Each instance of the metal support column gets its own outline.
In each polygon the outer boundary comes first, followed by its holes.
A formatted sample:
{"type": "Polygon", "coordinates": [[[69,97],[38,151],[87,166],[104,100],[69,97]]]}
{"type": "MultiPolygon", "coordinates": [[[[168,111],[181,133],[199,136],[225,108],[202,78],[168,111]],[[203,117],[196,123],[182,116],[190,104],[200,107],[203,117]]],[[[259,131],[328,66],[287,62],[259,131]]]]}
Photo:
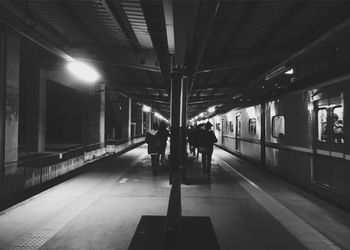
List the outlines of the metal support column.
{"type": "Polygon", "coordinates": [[[132,113],[132,99],[130,98],[128,98],[128,141],[131,137],[131,129],[132,113]]]}
{"type": "Polygon", "coordinates": [[[3,196],[5,167],[5,126],[6,106],[6,53],[7,49],[6,48],[6,32],[4,27],[0,26],[0,200],[3,196]]]}
{"type": "Polygon", "coordinates": [[[265,143],[266,139],[265,130],[265,102],[262,102],[261,107],[261,112],[260,110],[261,115],[260,120],[261,118],[261,135],[260,139],[261,143],[259,144],[261,144],[260,163],[263,168],[267,167],[266,166],[266,147],[265,143]]]}
{"type": "Polygon", "coordinates": [[[181,219],[182,214],[181,211],[181,168],[184,162],[184,155],[186,143],[185,137],[186,127],[186,109],[187,87],[188,83],[187,78],[182,76],[180,72],[178,72],[173,75],[171,82],[171,132],[170,155],[170,183],[172,184],[172,188],[170,194],[166,223],[166,232],[165,249],[170,250],[175,250],[180,249],[181,219]]]}

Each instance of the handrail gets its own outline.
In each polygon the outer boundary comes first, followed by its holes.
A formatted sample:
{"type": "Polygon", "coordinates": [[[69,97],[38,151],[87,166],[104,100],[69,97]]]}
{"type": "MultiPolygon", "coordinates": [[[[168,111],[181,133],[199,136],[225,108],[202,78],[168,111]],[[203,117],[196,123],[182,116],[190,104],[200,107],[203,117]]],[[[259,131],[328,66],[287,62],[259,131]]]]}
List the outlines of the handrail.
{"type": "MultiPolygon", "coordinates": [[[[28,159],[21,160],[8,162],[5,162],[5,165],[16,164],[24,168],[29,167],[44,167],[48,162],[52,164],[58,163],[65,160],[69,159],[72,154],[76,156],[84,154],[85,152],[89,152],[95,150],[100,149],[108,145],[120,145],[127,142],[129,138],[125,137],[117,140],[108,140],[105,142],[101,142],[83,145],[78,146],[64,151],[47,154],[40,156],[28,159]]],[[[133,138],[134,139],[140,138],[144,135],[140,135],[133,138]]]]}
{"type": "Polygon", "coordinates": [[[75,148],[60,152],[33,158],[31,159],[11,162],[10,164],[18,164],[19,167],[22,167],[21,171],[13,175],[6,176],[5,181],[1,183],[6,186],[6,192],[0,192],[0,201],[4,197],[12,194],[21,192],[26,189],[39,185],[80,167],[87,163],[114,153],[117,153],[125,150],[130,147],[142,142],[142,140],[136,140],[145,136],[139,136],[128,140],[124,138],[113,141],[113,145],[123,145],[121,147],[111,151],[106,148],[110,145],[110,142],[102,143],[95,143],[87,145],[81,145],[75,148]],[[73,160],[66,164],[62,162],[73,160]],[[94,152],[97,148],[101,150],[94,152]]]}

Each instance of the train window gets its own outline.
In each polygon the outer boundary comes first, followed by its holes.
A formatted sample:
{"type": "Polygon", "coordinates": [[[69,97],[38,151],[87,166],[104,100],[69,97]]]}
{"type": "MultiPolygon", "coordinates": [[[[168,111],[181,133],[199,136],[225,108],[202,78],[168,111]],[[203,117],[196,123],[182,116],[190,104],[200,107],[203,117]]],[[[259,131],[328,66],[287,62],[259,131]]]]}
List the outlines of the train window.
{"type": "Polygon", "coordinates": [[[284,116],[273,116],[272,121],[272,136],[276,138],[278,138],[285,135],[285,121],[284,116]]]}
{"type": "Polygon", "coordinates": [[[317,140],[320,142],[329,142],[337,144],[344,144],[344,132],[343,115],[344,110],[343,103],[343,98],[337,97],[328,99],[319,100],[317,104],[318,105],[317,114],[317,140]]]}
{"type": "Polygon", "coordinates": [[[233,124],[231,120],[229,124],[230,126],[230,132],[233,133],[233,124]]]}
{"type": "Polygon", "coordinates": [[[328,134],[329,134],[327,130],[327,118],[328,114],[326,109],[324,108],[320,109],[319,109],[317,114],[318,124],[318,141],[322,142],[326,142],[327,138],[328,138],[328,134]]]}
{"type": "Polygon", "coordinates": [[[344,143],[343,128],[343,106],[337,106],[332,109],[333,123],[333,139],[334,143],[344,143]]]}
{"type": "Polygon", "coordinates": [[[225,126],[226,126],[225,130],[227,131],[225,132],[229,132],[228,121],[226,121],[225,126]]]}
{"type": "Polygon", "coordinates": [[[248,130],[249,134],[254,135],[256,134],[256,118],[251,118],[250,120],[249,118],[248,125],[248,130]]]}

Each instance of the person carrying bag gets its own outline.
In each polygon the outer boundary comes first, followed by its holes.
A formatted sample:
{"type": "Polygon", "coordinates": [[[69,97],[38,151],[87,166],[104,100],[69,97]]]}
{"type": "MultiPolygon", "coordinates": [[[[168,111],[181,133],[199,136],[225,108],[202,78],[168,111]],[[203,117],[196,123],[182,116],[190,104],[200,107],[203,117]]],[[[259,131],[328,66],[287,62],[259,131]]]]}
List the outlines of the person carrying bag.
{"type": "Polygon", "coordinates": [[[152,172],[155,177],[159,164],[159,156],[161,153],[161,139],[158,133],[158,128],[159,128],[157,123],[154,123],[153,125],[153,129],[147,131],[146,139],[145,140],[148,145],[148,154],[152,155],[151,156],[152,170],[152,172]]]}
{"type": "Polygon", "coordinates": [[[211,162],[213,150],[213,145],[218,141],[213,131],[211,129],[212,125],[209,121],[205,124],[205,128],[201,133],[201,138],[198,151],[202,154],[202,156],[203,176],[207,176],[207,178],[210,178],[211,168],[211,162]]]}

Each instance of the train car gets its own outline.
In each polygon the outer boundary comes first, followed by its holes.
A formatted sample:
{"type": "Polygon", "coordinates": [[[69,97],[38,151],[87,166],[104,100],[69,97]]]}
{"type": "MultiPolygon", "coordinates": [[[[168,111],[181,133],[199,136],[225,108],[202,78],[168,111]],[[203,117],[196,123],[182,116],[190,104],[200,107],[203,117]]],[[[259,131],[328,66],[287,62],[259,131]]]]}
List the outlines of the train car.
{"type": "Polygon", "coordinates": [[[304,188],[311,190],[336,202],[348,208],[350,207],[350,170],[349,166],[350,154],[350,135],[347,131],[345,125],[350,123],[350,93],[349,80],[340,80],[324,83],[316,88],[303,90],[281,96],[258,105],[234,109],[224,114],[217,115],[211,119],[214,126],[214,130],[219,140],[217,144],[237,155],[252,161],[304,188]],[[263,134],[260,128],[264,125],[265,129],[263,134]],[[262,109],[266,112],[261,113],[262,109]]]}
{"type": "Polygon", "coordinates": [[[219,135],[220,137],[217,144],[232,152],[257,163],[261,162],[260,161],[260,155],[261,147],[260,143],[261,129],[261,105],[254,105],[256,106],[245,107],[247,108],[235,109],[230,111],[225,114],[214,117],[214,120],[221,120],[222,126],[222,131],[217,131],[217,128],[215,126],[214,130],[217,136],[219,135]]]}

